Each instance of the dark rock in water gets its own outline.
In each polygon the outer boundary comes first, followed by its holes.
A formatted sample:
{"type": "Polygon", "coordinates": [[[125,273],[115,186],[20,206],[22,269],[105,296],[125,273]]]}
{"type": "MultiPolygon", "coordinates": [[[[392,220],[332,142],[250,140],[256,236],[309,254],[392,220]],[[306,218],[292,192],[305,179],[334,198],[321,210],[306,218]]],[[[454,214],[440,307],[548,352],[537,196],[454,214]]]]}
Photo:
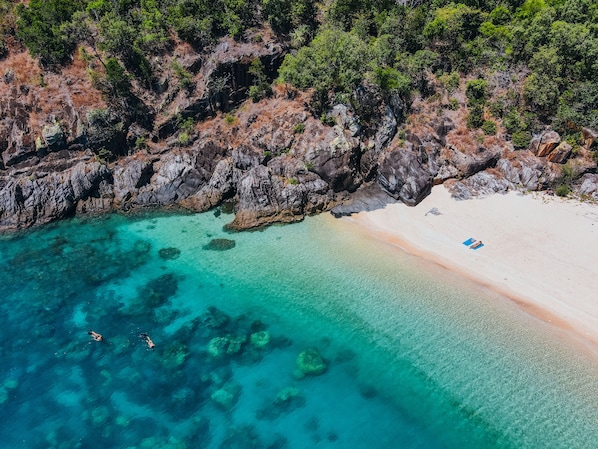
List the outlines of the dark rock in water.
{"type": "Polygon", "coordinates": [[[167,303],[170,298],[175,295],[178,288],[178,280],[174,274],[168,273],[170,274],[165,274],[148,282],[139,292],[138,299],[133,303],[140,305],[150,310],[161,306],[167,303]]]}
{"type": "Polygon", "coordinates": [[[396,200],[385,192],[378,184],[369,184],[361,187],[354,193],[351,196],[349,201],[344,204],[337,205],[331,209],[331,213],[337,218],[344,216],[349,216],[352,214],[364,211],[370,211],[383,208],[388,204],[396,202],[396,200]]]}
{"type": "Polygon", "coordinates": [[[165,260],[172,260],[177,259],[180,255],[181,251],[177,248],[172,247],[168,248],[163,248],[159,250],[159,257],[165,260]]]}
{"type": "Polygon", "coordinates": [[[223,251],[228,250],[234,248],[236,244],[234,240],[221,238],[216,238],[218,239],[213,239],[207,244],[203,246],[203,249],[208,250],[223,251]]]}

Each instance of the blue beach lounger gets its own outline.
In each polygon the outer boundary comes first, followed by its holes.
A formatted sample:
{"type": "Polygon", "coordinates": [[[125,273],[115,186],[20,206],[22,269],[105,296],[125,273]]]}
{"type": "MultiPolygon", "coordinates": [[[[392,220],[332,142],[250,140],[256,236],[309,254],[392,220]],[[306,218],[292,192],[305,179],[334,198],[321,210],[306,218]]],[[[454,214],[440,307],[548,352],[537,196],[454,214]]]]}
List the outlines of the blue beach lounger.
{"type": "Polygon", "coordinates": [[[481,248],[485,245],[480,241],[470,246],[470,249],[477,250],[480,248],[481,248]]]}
{"type": "Polygon", "coordinates": [[[463,246],[464,245],[468,246],[476,242],[476,239],[472,238],[469,238],[469,239],[463,242],[463,246]]]}

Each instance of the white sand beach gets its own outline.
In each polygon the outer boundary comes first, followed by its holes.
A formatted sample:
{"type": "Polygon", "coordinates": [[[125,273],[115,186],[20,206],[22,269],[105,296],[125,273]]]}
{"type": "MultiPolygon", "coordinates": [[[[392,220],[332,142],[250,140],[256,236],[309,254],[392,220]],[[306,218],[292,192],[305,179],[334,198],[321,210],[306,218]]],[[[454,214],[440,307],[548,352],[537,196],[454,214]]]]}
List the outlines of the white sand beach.
{"type": "Polygon", "coordinates": [[[494,289],[515,301],[527,312],[577,335],[598,353],[598,205],[563,199],[538,193],[512,193],[462,201],[453,200],[444,186],[436,186],[428,197],[415,208],[396,203],[379,210],[359,213],[345,219],[357,223],[375,236],[414,254],[430,260],[494,289]],[[474,251],[462,243],[470,238],[482,241],[484,246],[474,251]],[[440,214],[429,213],[435,207],[440,214]]]}

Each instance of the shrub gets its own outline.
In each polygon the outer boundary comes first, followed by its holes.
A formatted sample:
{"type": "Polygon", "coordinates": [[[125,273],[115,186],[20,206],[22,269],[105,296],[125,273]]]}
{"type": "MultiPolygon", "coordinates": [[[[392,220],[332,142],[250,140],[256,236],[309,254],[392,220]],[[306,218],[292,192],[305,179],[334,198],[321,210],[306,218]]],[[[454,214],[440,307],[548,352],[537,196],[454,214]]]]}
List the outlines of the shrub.
{"type": "Polygon", "coordinates": [[[483,116],[483,106],[479,104],[475,104],[470,108],[470,112],[467,117],[467,127],[475,129],[479,128],[483,125],[484,121],[483,116]]]}
{"type": "Polygon", "coordinates": [[[482,131],[487,135],[495,135],[497,131],[497,126],[495,122],[491,120],[486,120],[482,125],[482,131]]]}
{"type": "Polygon", "coordinates": [[[512,142],[514,146],[516,149],[520,149],[527,148],[531,140],[531,136],[529,132],[525,131],[518,131],[512,134],[512,142]]]}
{"type": "Polygon", "coordinates": [[[478,79],[466,82],[466,95],[468,99],[468,103],[473,104],[484,104],[487,98],[488,94],[488,82],[482,79],[478,79]]]}
{"type": "Polygon", "coordinates": [[[458,72],[453,72],[450,74],[445,74],[439,78],[444,85],[448,93],[451,93],[458,89],[460,84],[460,77],[458,72]]]}
{"type": "Polygon", "coordinates": [[[297,178],[293,177],[288,179],[288,184],[295,185],[299,184],[299,182],[297,178]]]}
{"type": "Polygon", "coordinates": [[[233,114],[228,113],[230,114],[226,114],[224,120],[227,125],[231,125],[235,123],[236,119],[233,114]]]}
{"type": "Polygon", "coordinates": [[[566,197],[571,191],[568,185],[566,184],[561,184],[556,188],[556,192],[555,193],[560,197],[566,197]]]}
{"type": "Polygon", "coordinates": [[[305,124],[303,123],[299,123],[295,125],[293,129],[293,133],[298,134],[300,134],[304,132],[305,130],[305,124]]]}
{"type": "Polygon", "coordinates": [[[449,98],[448,108],[451,110],[458,110],[460,106],[458,100],[454,97],[450,97],[452,98],[449,98]]]}

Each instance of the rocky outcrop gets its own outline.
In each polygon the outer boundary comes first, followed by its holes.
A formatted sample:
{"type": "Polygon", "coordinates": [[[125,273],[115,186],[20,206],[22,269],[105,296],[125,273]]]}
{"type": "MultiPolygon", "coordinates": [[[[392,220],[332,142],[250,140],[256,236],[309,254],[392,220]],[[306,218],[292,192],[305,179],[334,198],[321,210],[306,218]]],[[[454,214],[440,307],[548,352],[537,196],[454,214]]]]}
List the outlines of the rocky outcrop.
{"type": "Polygon", "coordinates": [[[569,143],[565,142],[561,142],[547,157],[548,161],[560,164],[564,164],[570,156],[572,151],[572,147],[569,143]]]}
{"type": "Polygon", "coordinates": [[[375,182],[363,185],[340,204],[332,208],[331,212],[335,217],[348,216],[356,213],[384,208],[388,204],[397,202],[397,200],[391,196],[381,188],[379,184],[375,182]]]}
{"type": "Polygon", "coordinates": [[[38,167],[36,173],[25,177],[3,176],[0,180],[0,229],[11,229],[46,223],[56,219],[72,215],[76,210],[78,201],[83,201],[95,196],[101,197],[100,184],[110,178],[110,173],[106,166],[92,160],[68,161],[71,165],[60,171],[53,171],[54,166],[38,167]],[[47,172],[41,171],[45,167],[47,172]]]}
{"type": "Polygon", "coordinates": [[[419,152],[413,151],[412,147],[398,147],[387,152],[384,156],[378,171],[378,182],[383,189],[392,196],[408,205],[413,206],[417,204],[430,193],[433,179],[429,171],[425,168],[419,152]]]}
{"type": "Polygon", "coordinates": [[[484,171],[475,174],[467,179],[461,180],[451,180],[446,182],[445,185],[450,192],[452,197],[458,200],[462,200],[469,199],[475,196],[481,196],[499,193],[506,193],[513,185],[496,172],[484,171]]]}
{"type": "Polygon", "coordinates": [[[598,200],[598,174],[585,174],[581,179],[580,185],[577,191],[578,194],[591,197],[598,200]]]}
{"type": "Polygon", "coordinates": [[[539,157],[546,157],[558,146],[561,141],[560,135],[556,132],[552,130],[549,130],[539,135],[534,136],[529,146],[530,151],[535,155],[539,157]]]}
{"type": "Polygon", "coordinates": [[[274,222],[280,222],[287,223],[303,219],[306,214],[311,214],[328,209],[333,199],[328,184],[314,174],[285,162],[280,160],[286,157],[282,156],[271,161],[267,166],[259,165],[251,169],[242,175],[237,184],[237,204],[235,209],[236,215],[229,227],[236,230],[258,227],[274,222]]]}

